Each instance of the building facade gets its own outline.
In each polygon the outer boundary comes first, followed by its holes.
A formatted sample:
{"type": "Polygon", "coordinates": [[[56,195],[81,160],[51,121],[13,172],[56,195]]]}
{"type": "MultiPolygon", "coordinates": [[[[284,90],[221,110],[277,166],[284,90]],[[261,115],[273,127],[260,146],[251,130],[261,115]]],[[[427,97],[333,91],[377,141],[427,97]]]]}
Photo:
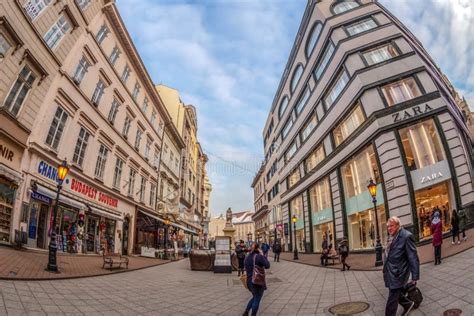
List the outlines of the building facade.
{"type": "Polygon", "coordinates": [[[398,215],[403,226],[413,232],[418,244],[430,241],[429,218],[434,209],[440,209],[445,233],[449,233],[451,209],[465,209],[472,220],[474,209],[472,142],[464,118],[439,69],[420,43],[404,25],[378,2],[369,0],[341,1],[308,1],[302,21],[264,128],[264,138],[266,189],[268,208],[280,207],[284,224],[285,245],[291,250],[295,244],[303,252],[320,252],[323,237],[327,236],[333,244],[347,236],[352,251],[373,250],[378,229],[383,243],[387,240],[386,221],[389,216],[398,215]],[[370,179],[377,184],[376,213],[367,187],[370,179]],[[289,220],[296,215],[296,232],[289,220]],[[375,213],[378,217],[380,226],[376,229],[375,213]]]}
{"type": "Polygon", "coordinates": [[[165,243],[189,229],[173,218],[169,226],[164,224],[164,212],[158,209],[158,182],[165,178],[172,189],[179,192],[179,185],[181,152],[184,145],[128,33],[113,1],[41,1],[25,0],[0,3],[0,70],[2,74],[0,81],[0,130],[2,153],[0,164],[0,186],[2,202],[0,209],[0,240],[9,243],[15,242],[15,236],[25,235],[27,248],[47,249],[52,228],[53,206],[57,184],[57,166],[65,159],[71,168],[63,184],[57,214],[59,251],[77,253],[98,253],[102,250],[122,254],[140,253],[142,247],[166,247],[165,243]],[[170,147],[174,157],[164,154],[164,144],[170,147]]]}
{"type": "Polygon", "coordinates": [[[232,223],[235,229],[234,238],[236,242],[242,240],[248,243],[250,234],[254,237],[255,227],[254,222],[252,218],[253,212],[249,211],[244,211],[246,212],[241,212],[233,214],[232,223]]]}

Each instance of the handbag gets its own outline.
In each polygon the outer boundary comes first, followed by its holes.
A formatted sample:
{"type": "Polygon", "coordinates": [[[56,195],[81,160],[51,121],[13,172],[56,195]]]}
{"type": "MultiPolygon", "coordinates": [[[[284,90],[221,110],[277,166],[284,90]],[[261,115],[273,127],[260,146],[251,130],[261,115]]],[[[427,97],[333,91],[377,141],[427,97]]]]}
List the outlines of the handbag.
{"type": "Polygon", "coordinates": [[[255,254],[253,260],[254,267],[253,268],[252,283],[256,285],[259,285],[264,286],[265,284],[265,272],[264,268],[257,265],[256,265],[255,261],[258,254],[255,254]]]}
{"type": "Polygon", "coordinates": [[[414,307],[415,309],[419,307],[423,300],[423,296],[419,288],[412,284],[407,284],[404,289],[406,294],[406,296],[409,300],[414,302],[414,307]]]}
{"type": "Polygon", "coordinates": [[[243,273],[239,278],[242,283],[244,287],[244,288],[248,289],[247,278],[247,277],[246,273],[243,273]]]}

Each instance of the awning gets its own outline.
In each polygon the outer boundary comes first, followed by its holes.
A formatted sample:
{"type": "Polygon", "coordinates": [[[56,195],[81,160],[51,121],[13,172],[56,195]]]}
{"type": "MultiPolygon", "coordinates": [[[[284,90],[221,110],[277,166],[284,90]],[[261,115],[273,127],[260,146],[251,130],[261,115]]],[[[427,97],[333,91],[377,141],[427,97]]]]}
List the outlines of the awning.
{"type": "Polygon", "coordinates": [[[140,209],[138,210],[145,215],[155,219],[159,221],[164,223],[164,219],[161,218],[156,215],[153,215],[140,209]]]}
{"type": "MultiPolygon", "coordinates": [[[[59,202],[60,200],[60,202],[71,206],[78,209],[87,209],[86,205],[83,203],[72,199],[67,197],[62,194],[60,194],[59,202]]],[[[38,184],[37,187],[37,192],[49,197],[55,201],[57,193],[54,191],[43,186],[38,184]]]]}
{"type": "Polygon", "coordinates": [[[15,182],[18,186],[23,180],[22,179],[22,174],[12,169],[1,164],[0,165],[0,174],[7,178],[11,181],[15,182]]]}
{"type": "Polygon", "coordinates": [[[171,223],[172,226],[179,228],[187,232],[197,235],[197,232],[193,230],[183,226],[175,223],[171,223]]]}
{"type": "Polygon", "coordinates": [[[110,213],[106,211],[104,211],[90,205],[87,205],[90,211],[95,214],[103,216],[107,218],[112,219],[119,221],[123,221],[123,218],[118,215],[110,213]]]}

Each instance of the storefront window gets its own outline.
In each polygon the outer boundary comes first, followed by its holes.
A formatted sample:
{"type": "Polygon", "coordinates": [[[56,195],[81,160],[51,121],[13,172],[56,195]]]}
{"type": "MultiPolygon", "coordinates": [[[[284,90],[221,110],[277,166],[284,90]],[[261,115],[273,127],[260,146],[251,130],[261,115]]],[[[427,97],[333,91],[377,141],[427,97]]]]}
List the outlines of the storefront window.
{"type": "Polygon", "coordinates": [[[338,146],[354,132],[365,120],[365,118],[360,104],[358,104],[354,110],[334,129],[333,133],[334,139],[336,146],[338,146]]]}
{"type": "Polygon", "coordinates": [[[86,242],[86,251],[88,252],[95,253],[99,253],[100,251],[99,228],[99,218],[97,217],[88,215],[87,217],[86,226],[86,236],[85,234],[86,242]]]}
{"type": "Polygon", "coordinates": [[[315,149],[305,161],[307,171],[311,171],[313,169],[325,158],[325,153],[322,144],[315,149]]]}
{"type": "Polygon", "coordinates": [[[444,151],[441,145],[440,139],[435,126],[433,120],[429,120],[408,127],[400,130],[400,134],[408,165],[410,170],[414,170],[423,168],[427,166],[436,164],[436,163],[445,159],[444,151]]]}
{"type": "Polygon", "coordinates": [[[5,179],[0,178],[0,241],[9,242],[10,236],[10,230],[11,226],[12,214],[15,192],[15,186],[10,182],[5,179]]]}
{"type": "Polygon", "coordinates": [[[368,180],[373,179],[377,184],[377,194],[376,196],[379,219],[379,227],[381,234],[382,243],[385,243],[387,234],[385,225],[386,221],[383,193],[383,188],[380,179],[374,151],[372,146],[368,146],[366,149],[356,155],[343,165],[341,169],[342,173],[345,203],[345,211],[347,216],[348,226],[349,244],[351,249],[365,249],[374,247],[376,238],[375,233],[375,220],[373,212],[373,205],[372,198],[367,188],[368,180]]]}
{"type": "Polygon", "coordinates": [[[105,231],[104,235],[107,249],[108,253],[114,253],[115,251],[115,231],[116,221],[111,219],[105,219],[105,231]]]}
{"type": "Polygon", "coordinates": [[[296,245],[299,252],[304,252],[304,240],[305,242],[304,233],[304,219],[303,200],[303,196],[299,195],[293,199],[290,203],[291,213],[290,211],[291,216],[295,215],[297,219],[295,226],[291,223],[293,230],[296,225],[296,245]]]}
{"type": "Polygon", "coordinates": [[[320,253],[324,235],[328,238],[328,241],[334,245],[333,223],[333,219],[329,179],[326,177],[318,182],[310,188],[309,194],[311,211],[312,215],[313,233],[314,242],[313,243],[313,251],[320,253]]]}
{"type": "Polygon", "coordinates": [[[288,179],[288,187],[290,188],[296,184],[300,179],[301,178],[300,171],[299,167],[297,167],[290,175],[288,179]]]}
{"type": "Polygon", "coordinates": [[[60,217],[59,234],[57,235],[58,241],[58,249],[64,252],[77,253],[77,248],[76,244],[77,240],[77,221],[76,223],[78,213],[71,209],[67,209],[60,206],[59,219],[60,217]]]}
{"type": "Polygon", "coordinates": [[[443,232],[449,232],[451,228],[451,210],[450,197],[453,196],[451,181],[446,181],[444,182],[415,192],[415,198],[418,218],[419,234],[420,240],[426,239],[431,237],[431,233],[430,228],[432,216],[435,210],[441,212],[441,217],[443,232]]]}

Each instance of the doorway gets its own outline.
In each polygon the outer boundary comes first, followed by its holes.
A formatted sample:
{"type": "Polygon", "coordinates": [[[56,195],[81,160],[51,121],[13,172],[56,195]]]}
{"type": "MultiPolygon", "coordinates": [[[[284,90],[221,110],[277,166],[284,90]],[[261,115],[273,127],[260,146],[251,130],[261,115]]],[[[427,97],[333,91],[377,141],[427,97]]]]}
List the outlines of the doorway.
{"type": "Polygon", "coordinates": [[[129,236],[129,219],[130,218],[126,217],[123,223],[123,227],[122,246],[122,255],[128,255],[129,236]]]}
{"type": "Polygon", "coordinates": [[[46,249],[46,236],[47,228],[48,210],[48,206],[44,204],[41,204],[38,220],[37,245],[37,247],[42,249],[46,249]]]}

